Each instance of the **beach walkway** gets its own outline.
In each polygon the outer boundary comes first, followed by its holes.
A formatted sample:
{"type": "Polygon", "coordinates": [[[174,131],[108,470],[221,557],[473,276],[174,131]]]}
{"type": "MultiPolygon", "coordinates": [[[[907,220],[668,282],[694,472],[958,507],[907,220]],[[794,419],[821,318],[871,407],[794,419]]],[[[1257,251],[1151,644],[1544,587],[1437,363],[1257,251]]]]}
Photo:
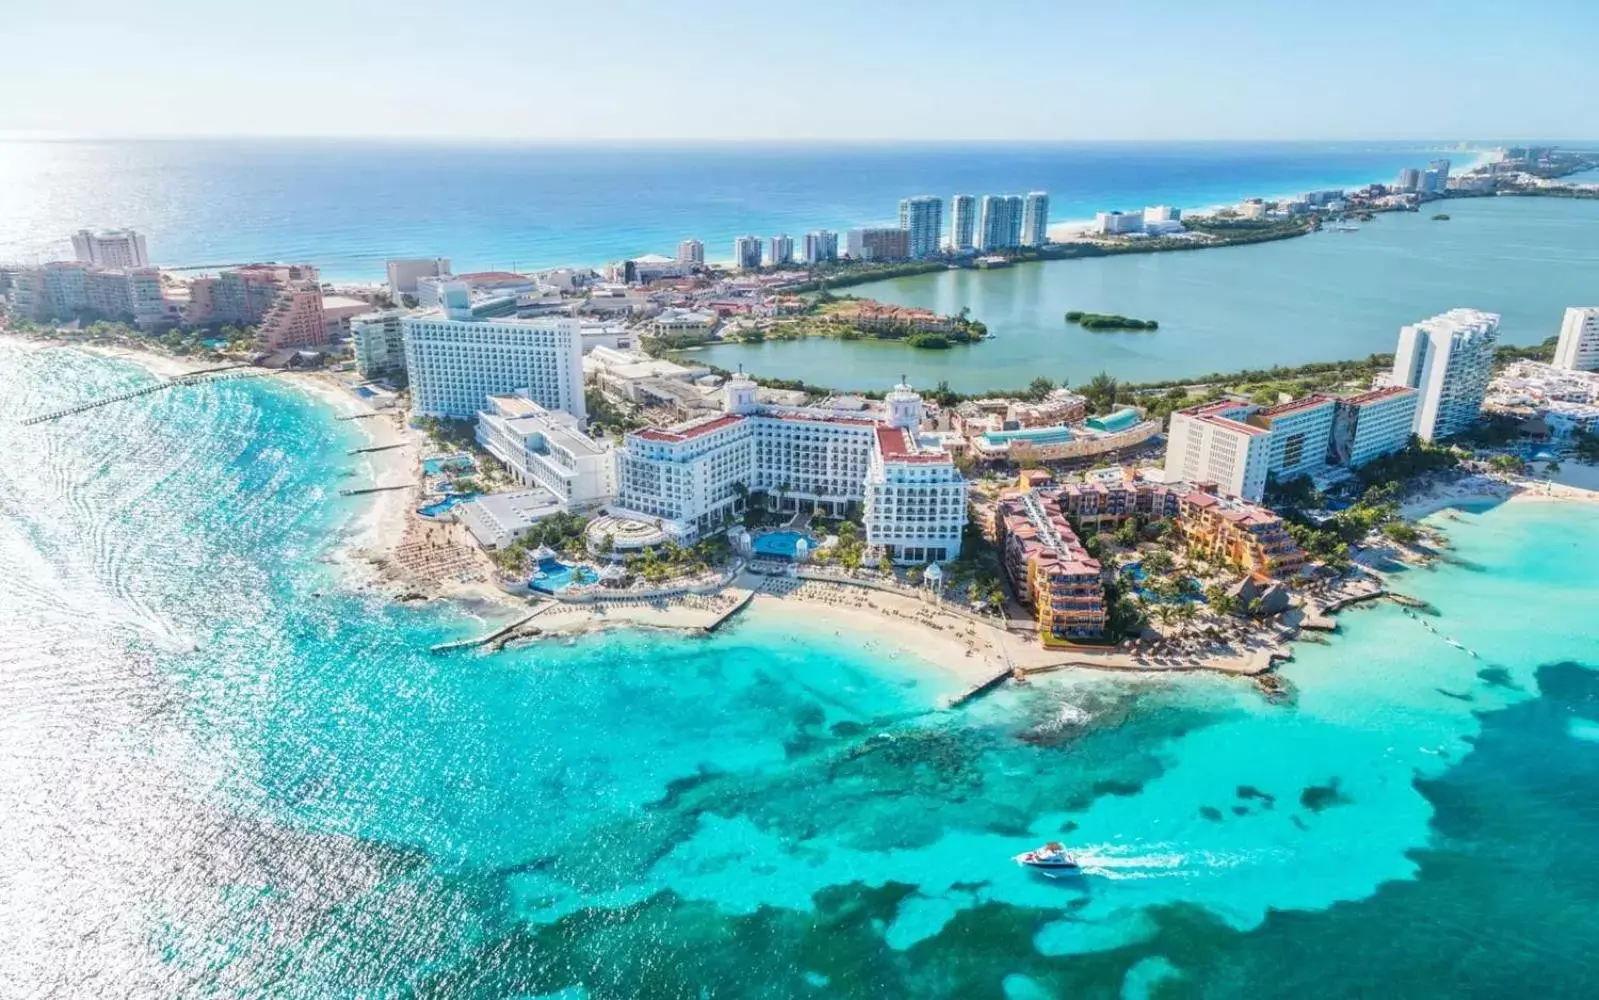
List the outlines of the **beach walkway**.
{"type": "Polygon", "coordinates": [[[218,369],[212,369],[163,380],[119,393],[91,400],[28,417],[19,422],[25,427],[52,421],[75,414],[180,386],[255,377],[263,377],[279,373],[274,370],[260,369],[246,364],[218,369]]]}

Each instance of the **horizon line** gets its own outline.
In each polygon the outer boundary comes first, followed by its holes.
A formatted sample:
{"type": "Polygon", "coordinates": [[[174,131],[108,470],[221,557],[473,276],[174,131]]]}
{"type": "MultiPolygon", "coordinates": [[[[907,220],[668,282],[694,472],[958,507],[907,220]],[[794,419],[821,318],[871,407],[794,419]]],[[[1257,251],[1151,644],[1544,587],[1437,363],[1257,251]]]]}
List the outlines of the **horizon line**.
{"type": "Polygon", "coordinates": [[[710,145],[784,146],[807,145],[1014,145],[1037,146],[1066,145],[1117,145],[1370,143],[1392,144],[1405,143],[1477,146],[1492,146],[1508,143],[1599,143],[1599,137],[1498,136],[1483,138],[1448,138],[1437,136],[1337,136],[1275,137],[1259,136],[1201,137],[1196,136],[1134,137],[851,137],[829,136],[754,137],[686,136],[682,137],[596,136],[507,136],[503,135],[374,133],[348,134],[320,133],[103,133],[26,130],[0,130],[0,142],[96,142],[259,141],[308,142],[411,142],[422,144],[477,143],[499,145],[633,145],[637,146],[710,145]]]}

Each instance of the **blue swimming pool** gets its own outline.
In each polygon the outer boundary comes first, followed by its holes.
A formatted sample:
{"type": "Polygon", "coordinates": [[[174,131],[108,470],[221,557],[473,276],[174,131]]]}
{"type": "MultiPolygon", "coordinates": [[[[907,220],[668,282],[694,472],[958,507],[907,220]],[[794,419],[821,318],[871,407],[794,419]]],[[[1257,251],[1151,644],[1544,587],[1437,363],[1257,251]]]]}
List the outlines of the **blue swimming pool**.
{"type": "MultiPolygon", "coordinates": [[[[1142,586],[1147,575],[1140,562],[1131,562],[1122,567],[1121,574],[1133,582],[1138,595],[1146,600],[1158,600],[1153,591],[1142,586]]],[[[1177,600],[1186,603],[1208,603],[1199,590],[1201,583],[1197,578],[1188,578],[1195,589],[1194,593],[1184,595],[1177,600]]]]}
{"type": "Polygon", "coordinates": [[[810,551],[814,551],[817,544],[815,538],[807,532],[798,530],[780,530],[762,534],[753,540],[752,547],[757,556],[793,560],[796,555],[798,543],[803,540],[810,551]]]}
{"type": "Polygon", "coordinates": [[[448,513],[455,506],[476,498],[480,494],[474,493],[452,493],[447,495],[441,500],[417,509],[418,514],[425,517],[436,518],[448,513]]]}
{"type": "Polygon", "coordinates": [[[474,471],[475,466],[470,455],[463,453],[450,455],[436,456],[422,460],[422,466],[425,474],[432,476],[446,473],[474,471]]]}
{"type": "Polygon", "coordinates": [[[597,581],[598,576],[588,567],[567,565],[554,558],[542,560],[529,581],[529,585],[532,589],[547,593],[553,593],[575,585],[589,584],[597,581]]]}

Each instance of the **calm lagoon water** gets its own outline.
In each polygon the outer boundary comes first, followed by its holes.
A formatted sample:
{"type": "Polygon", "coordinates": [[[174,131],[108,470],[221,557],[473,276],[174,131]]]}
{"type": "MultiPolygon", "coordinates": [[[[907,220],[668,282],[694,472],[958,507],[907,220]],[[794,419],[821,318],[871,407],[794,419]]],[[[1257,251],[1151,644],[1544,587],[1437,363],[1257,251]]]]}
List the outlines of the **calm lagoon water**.
{"type": "Polygon", "coordinates": [[[1576,996],[1590,992],[1599,925],[1599,816],[1591,806],[1599,767],[1599,621],[1590,611],[1599,509],[1528,503],[1458,515],[1448,564],[1405,575],[1401,586],[1438,607],[1437,628],[1481,654],[1473,659],[1389,606],[1347,614],[1342,633],[1285,668],[1298,698],[1278,707],[1225,678],[1069,674],[950,713],[935,707],[957,680],[868,636],[840,636],[798,620],[760,614],[709,640],[623,633],[493,655],[429,656],[427,645],[485,627],[469,607],[392,607],[348,588],[331,558],[359,508],[337,495],[352,431],[291,386],[260,380],[178,388],[27,429],[16,417],[151,377],[120,361],[0,344],[0,927],[0,995],[212,996],[497,998],[502,997],[1576,996]],[[1063,834],[1088,859],[1090,878],[1034,878],[1007,860],[1019,850],[1063,834]]]}
{"type": "Polygon", "coordinates": [[[1599,202],[1532,198],[1454,200],[1438,207],[1451,221],[1432,221],[1432,212],[1381,215],[1355,233],[1330,231],[1268,244],[1212,250],[1035,263],[994,271],[953,271],[851,287],[848,293],[953,314],[966,306],[998,336],[984,343],[942,351],[918,351],[895,345],[817,340],[721,346],[697,352],[696,357],[730,369],[741,363],[757,373],[844,387],[887,387],[904,372],[919,386],[946,380],[959,391],[1021,387],[1039,374],[1080,384],[1102,369],[1125,381],[1151,381],[1251,368],[1353,358],[1393,350],[1399,327],[1458,305],[1501,313],[1501,340],[1530,345],[1557,334],[1564,308],[1599,300],[1599,202]],[[1156,332],[1090,333],[1063,320],[1072,308],[1159,321],[1156,332]]]}

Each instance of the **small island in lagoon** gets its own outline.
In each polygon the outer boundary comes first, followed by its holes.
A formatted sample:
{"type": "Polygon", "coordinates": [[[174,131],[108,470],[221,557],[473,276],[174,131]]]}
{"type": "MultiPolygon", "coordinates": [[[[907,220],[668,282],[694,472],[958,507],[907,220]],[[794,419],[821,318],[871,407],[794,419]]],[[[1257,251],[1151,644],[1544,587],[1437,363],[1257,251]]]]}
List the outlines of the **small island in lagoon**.
{"type": "Polygon", "coordinates": [[[1450,216],[1445,213],[1439,213],[1432,216],[1432,221],[1450,221],[1450,216]]]}
{"type": "Polygon", "coordinates": [[[1154,320],[1141,320],[1114,314],[1103,314],[1086,312],[1078,310],[1071,310],[1064,315],[1067,323],[1079,325],[1090,331],[1153,331],[1158,329],[1158,322],[1154,320]]]}

